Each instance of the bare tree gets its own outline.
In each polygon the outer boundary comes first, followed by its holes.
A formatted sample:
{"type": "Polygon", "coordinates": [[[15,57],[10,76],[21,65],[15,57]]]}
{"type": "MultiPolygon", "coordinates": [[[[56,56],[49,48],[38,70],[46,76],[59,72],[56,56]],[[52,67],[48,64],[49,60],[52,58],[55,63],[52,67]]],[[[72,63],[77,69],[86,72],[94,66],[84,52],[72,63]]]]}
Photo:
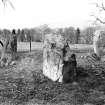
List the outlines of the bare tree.
{"type": "Polygon", "coordinates": [[[105,12],[105,2],[96,2],[91,4],[95,5],[97,13],[95,12],[92,13],[91,16],[94,17],[95,21],[93,22],[96,23],[98,22],[102,24],[105,24],[105,20],[104,16],[105,12]]]}
{"type": "Polygon", "coordinates": [[[5,8],[7,4],[7,3],[11,6],[13,10],[15,9],[11,1],[9,0],[2,0],[2,2],[5,8]]]}

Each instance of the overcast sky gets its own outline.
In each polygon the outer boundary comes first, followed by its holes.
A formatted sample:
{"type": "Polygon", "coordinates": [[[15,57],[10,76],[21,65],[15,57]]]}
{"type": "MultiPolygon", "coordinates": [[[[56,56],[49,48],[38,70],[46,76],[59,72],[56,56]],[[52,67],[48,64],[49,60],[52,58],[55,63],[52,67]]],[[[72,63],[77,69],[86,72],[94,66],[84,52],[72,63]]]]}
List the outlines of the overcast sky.
{"type": "Polygon", "coordinates": [[[66,27],[71,26],[78,27],[82,28],[90,24],[88,21],[91,19],[90,16],[90,14],[93,8],[91,4],[90,4],[92,0],[10,0],[13,4],[15,8],[15,10],[14,10],[11,8],[9,3],[7,3],[7,7],[5,9],[1,1],[0,2],[0,28],[10,28],[8,29],[15,28],[29,28],[39,26],[44,24],[48,24],[49,26],[53,28],[58,27],[66,27]]]}

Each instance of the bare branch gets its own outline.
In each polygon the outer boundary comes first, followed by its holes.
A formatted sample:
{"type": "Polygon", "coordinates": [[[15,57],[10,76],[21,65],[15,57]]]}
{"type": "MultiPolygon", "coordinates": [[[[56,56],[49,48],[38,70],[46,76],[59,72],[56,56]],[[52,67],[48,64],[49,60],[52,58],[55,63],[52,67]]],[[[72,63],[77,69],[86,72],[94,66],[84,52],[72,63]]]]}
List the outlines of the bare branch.
{"type": "Polygon", "coordinates": [[[105,21],[104,21],[97,17],[96,20],[97,21],[98,21],[103,24],[105,24],[105,21]]]}
{"type": "Polygon", "coordinates": [[[103,24],[105,24],[105,21],[104,21],[97,16],[93,14],[91,16],[95,18],[94,24],[95,23],[98,21],[103,24]]]}
{"type": "Polygon", "coordinates": [[[102,4],[102,9],[105,10],[105,7],[103,3],[102,4]]]}
{"type": "Polygon", "coordinates": [[[4,5],[4,8],[6,6],[7,2],[9,3],[13,10],[14,9],[15,9],[11,1],[9,0],[2,0],[2,1],[4,5]]]}
{"type": "Polygon", "coordinates": [[[95,2],[91,4],[95,5],[98,10],[98,11],[95,12],[97,13],[93,12],[90,16],[94,17],[94,19],[95,19],[93,23],[97,24],[96,23],[98,22],[104,24],[105,24],[105,21],[103,16],[102,18],[100,17],[104,15],[102,15],[105,11],[105,6],[104,2],[101,2],[97,3],[99,2],[95,2]]]}
{"type": "Polygon", "coordinates": [[[91,3],[94,4],[98,9],[99,7],[99,11],[105,11],[105,7],[103,1],[100,6],[98,3],[91,3]]]}

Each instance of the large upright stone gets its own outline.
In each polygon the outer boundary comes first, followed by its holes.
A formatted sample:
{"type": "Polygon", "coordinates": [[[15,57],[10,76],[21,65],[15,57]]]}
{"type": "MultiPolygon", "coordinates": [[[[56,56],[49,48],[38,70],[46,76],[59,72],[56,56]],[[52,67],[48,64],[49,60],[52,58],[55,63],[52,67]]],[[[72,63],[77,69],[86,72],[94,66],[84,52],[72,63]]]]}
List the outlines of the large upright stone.
{"type": "Polygon", "coordinates": [[[59,34],[47,34],[47,36],[46,34],[44,38],[43,53],[43,74],[49,78],[50,79],[54,81],[55,81],[59,80],[57,81],[62,82],[62,74],[63,58],[63,53],[62,49],[64,48],[65,41],[63,36],[59,34]]]}
{"type": "Polygon", "coordinates": [[[101,57],[102,55],[103,57],[103,53],[105,56],[105,30],[101,29],[97,30],[96,30],[94,34],[93,41],[93,45],[94,51],[97,55],[101,57]]]}
{"type": "Polygon", "coordinates": [[[94,34],[93,40],[93,44],[94,52],[95,53],[99,56],[100,56],[99,52],[98,43],[101,30],[100,32],[100,30],[96,30],[94,34]]]}

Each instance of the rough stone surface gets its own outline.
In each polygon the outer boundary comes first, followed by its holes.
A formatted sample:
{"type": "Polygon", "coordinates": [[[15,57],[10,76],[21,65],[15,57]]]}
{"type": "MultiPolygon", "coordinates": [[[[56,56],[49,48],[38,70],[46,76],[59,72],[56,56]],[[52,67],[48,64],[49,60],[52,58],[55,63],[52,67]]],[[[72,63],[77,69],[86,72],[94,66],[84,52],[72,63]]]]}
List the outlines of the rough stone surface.
{"type": "Polygon", "coordinates": [[[64,36],[62,36],[58,34],[47,34],[49,35],[45,35],[44,43],[43,52],[43,74],[49,78],[54,81],[55,81],[59,80],[57,81],[62,82],[62,65],[63,67],[62,60],[62,54],[63,56],[62,48],[64,47],[65,41],[63,37],[64,36]]]}

